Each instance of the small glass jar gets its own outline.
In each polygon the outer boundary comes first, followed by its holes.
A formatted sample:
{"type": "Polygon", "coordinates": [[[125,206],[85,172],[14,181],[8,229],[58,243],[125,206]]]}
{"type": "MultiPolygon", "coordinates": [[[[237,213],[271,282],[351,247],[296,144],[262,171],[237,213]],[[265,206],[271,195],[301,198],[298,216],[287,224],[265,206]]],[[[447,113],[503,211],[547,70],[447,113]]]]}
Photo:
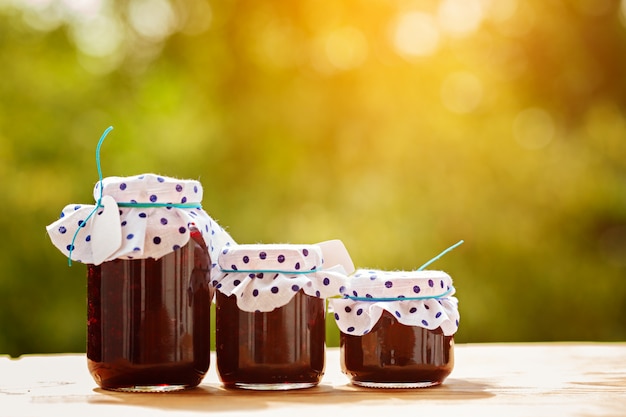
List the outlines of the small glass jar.
{"type": "Polygon", "coordinates": [[[383,271],[361,270],[356,273],[344,293],[344,299],[331,300],[340,332],[340,357],[342,370],[354,385],[372,388],[422,388],[441,384],[452,371],[454,364],[454,334],[458,327],[458,309],[451,278],[442,271],[387,272],[383,271]]]}
{"type": "Polygon", "coordinates": [[[441,384],[452,371],[454,365],[453,336],[445,336],[440,328],[431,330],[418,326],[408,326],[398,322],[397,318],[385,310],[377,323],[369,333],[359,336],[340,333],[340,347],[341,369],[350,379],[353,384],[366,387],[379,388],[414,388],[427,387],[441,384]]]}
{"type": "Polygon", "coordinates": [[[213,289],[210,284],[212,264],[222,246],[233,240],[201,207],[202,189],[200,182],[163,177],[151,173],[130,177],[107,177],[97,183],[94,191],[95,205],[69,205],[64,208],[60,219],[47,227],[52,242],[70,259],[87,265],[87,309],[87,351],[88,367],[95,381],[101,388],[120,391],[159,392],[171,391],[197,386],[210,366],[210,312],[213,289]]]}
{"type": "Polygon", "coordinates": [[[211,263],[205,243],[197,229],[193,229],[188,243],[181,248],[158,259],[117,259],[97,265],[88,264],[88,309],[87,352],[88,368],[97,384],[102,388],[110,390],[139,392],[170,391],[198,386],[209,368],[210,360],[210,305],[212,297],[209,284],[209,270],[211,263]]]}
{"type": "Polygon", "coordinates": [[[261,390],[286,390],[313,387],[319,383],[324,373],[325,363],[325,298],[331,295],[339,295],[339,288],[345,283],[345,272],[341,266],[327,269],[323,268],[322,250],[317,245],[237,245],[225,248],[218,258],[219,272],[211,278],[216,290],[216,351],[218,376],[225,387],[261,390]]]}

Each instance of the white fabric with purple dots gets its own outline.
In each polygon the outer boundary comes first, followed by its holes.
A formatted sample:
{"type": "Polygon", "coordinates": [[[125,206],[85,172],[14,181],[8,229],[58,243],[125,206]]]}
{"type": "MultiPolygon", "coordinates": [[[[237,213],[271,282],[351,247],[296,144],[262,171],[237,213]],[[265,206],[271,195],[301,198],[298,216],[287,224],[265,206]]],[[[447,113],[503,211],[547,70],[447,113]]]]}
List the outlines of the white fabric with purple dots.
{"type": "Polygon", "coordinates": [[[369,333],[381,316],[384,311],[388,311],[401,323],[408,326],[417,326],[432,330],[440,327],[446,336],[455,334],[459,323],[458,300],[453,295],[455,291],[450,276],[442,271],[427,270],[417,271],[384,271],[359,269],[348,281],[342,292],[345,298],[329,299],[339,329],[346,334],[359,336],[369,333]]]}
{"type": "MultiPolygon", "coordinates": [[[[119,224],[111,224],[107,227],[121,227],[121,245],[104,260],[159,258],[187,244],[190,238],[190,226],[194,226],[200,231],[209,250],[214,267],[222,246],[234,243],[228,233],[213,220],[200,206],[204,191],[199,181],[174,179],[154,174],[145,174],[129,177],[107,177],[102,180],[102,194],[100,181],[94,186],[94,197],[97,202],[101,196],[112,196],[119,209],[119,224]]],[[[63,208],[60,219],[47,226],[48,233],[54,245],[67,256],[76,261],[88,264],[94,263],[92,247],[94,221],[102,212],[100,207],[85,223],[85,220],[97,205],[71,204],[63,208]]]]}
{"type": "Polygon", "coordinates": [[[224,247],[218,258],[218,268],[212,279],[212,285],[219,291],[227,296],[236,295],[237,305],[241,310],[251,312],[267,312],[287,304],[300,290],[308,295],[320,298],[325,298],[340,295],[346,280],[345,268],[341,265],[334,265],[328,268],[324,264],[322,249],[316,245],[280,244],[243,244],[224,247]]]}

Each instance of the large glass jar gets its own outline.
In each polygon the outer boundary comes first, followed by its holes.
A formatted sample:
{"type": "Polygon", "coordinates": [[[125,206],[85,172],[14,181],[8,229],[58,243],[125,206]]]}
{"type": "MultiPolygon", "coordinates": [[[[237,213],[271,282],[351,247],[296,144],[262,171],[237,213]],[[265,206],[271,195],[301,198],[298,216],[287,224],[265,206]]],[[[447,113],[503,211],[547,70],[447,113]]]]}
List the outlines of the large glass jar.
{"type": "Polygon", "coordinates": [[[338,294],[345,281],[345,269],[340,264],[330,268],[323,267],[323,251],[318,245],[237,245],[225,248],[218,258],[219,270],[211,280],[216,289],[216,350],[218,375],[225,387],[264,390],[284,390],[313,387],[319,383],[324,372],[325,362],[325,297],[338,294]]]}
{"type": "Polygon", "coordinates": [[[454,364],[454,334],[458,327],[459,314],[451,278],[446,273],[439,271],[388,272],[384,271],[360,270],[350,280],[342,299],[331,300],[336,321],[340,330],[340,354],[342,370],[354,385],[375,388],[414,388],[427,387],[441,384],[452,371],[454,364]]]}
{"type": "Polygon", "coordinates": [[[196,386],[200,383],[209,367],[210,357],[210,310],[211,296],[209,282],[210,260],[206,246],[199,232],[193,229],[191,240],[183,247],[159,259],[117,259],[97,265],[88,264],[88,312],[87,351],[88,367],[95,381],[104,389],[124,391],[169,391],[196,386]]]}
{"type": "Polygon", "coordinates": [[[209,368],[210,348],[210,310],[213,292],[210,282],[211,270],[222,246],[232,243],[232,238],[201,208],[202,188],[198,181],[162,177],[152,173],[129,177],[110,177],[99,180],[94,190],[95,205],[69,205],[64,208],[60,219],[47,227],[52,242],[71,260],[88,264],[88,313],[87,356],[89,369],[98,385],[105,389],[125,391],[171,391],[198,385],[209,368]]]}

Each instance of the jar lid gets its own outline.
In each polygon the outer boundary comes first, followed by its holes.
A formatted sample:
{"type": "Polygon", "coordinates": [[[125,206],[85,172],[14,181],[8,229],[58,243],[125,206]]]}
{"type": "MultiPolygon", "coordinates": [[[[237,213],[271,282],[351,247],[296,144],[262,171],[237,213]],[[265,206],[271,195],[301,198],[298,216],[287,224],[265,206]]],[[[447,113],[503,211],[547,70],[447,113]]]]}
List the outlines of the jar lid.
{"type": "Polygon", "coordinates": [[[315,271],[322,268],[324,262],[321,248],[314,245],[270,244],[247,244],[225,247],[218,258],[218,264],[221,270],[225,272],[235,273],[239,272],[244,273],[252,271],[264,271],[271,273],[297,274],[315,271]]]}
{"type": "Polygon", "coordinates": [[[424,297],[433,298],[441,298],[453,293],[452,279],[448,274],[442,271],[430,270],[404,271],[392,271],[366,270],[360,269],[350,279],[343,295],[354,299],[367,298],[377,298],[389,301],[405,298],[412,299],[424,297]]]}
{"type": "MultiPolygon", "coordinates": [[[[203,189],[201,183],[195,180],[184,180],[149,173],[128,177],[124,177],[112,176],[104,178],[102,182],[102,195],[111,195],[117,202],[140,203],[172,203],[186,204],[191,203],[201,203],[203,195],[203,189]]],[[[93,195],[96,202],[100,196],[101,183],[97,182],[94,187],[93,195]]]]}
{"type": "Polygon", "coordinates": [[[54,245],[71,260],[89,264],[96,264],[115,259],[132,259],[159,258],[185,245],[189,240],[191,227],[196,228],[202,235],[214,263],[222,247],[234,240],[201,207],[203,189],[198,181],[176,179],[149,173],[130,177],[107,177],[95,184],[94,191],[96,205],[68,204],[62,211],[60,219],[47,226],[48,233],[54,245]]]}
{"type": "Polygon", "coordinates": [[[401,271],[359,270],[348,281],[342,292],[343,298],[330,300],[336,322],[339,328],[344,334],[363,335],[370,332],[384,311],[388,311],[401,323],[408,326],[418,326],[432,330],[440,327],[445,335],[451,335],[457,332],[459,322],[458,301],[454,296],[455,290],[450,276],[446,272],[433,270],[401,271]]]}
{"type": "Polygon", "coordinates": [[[343,291],[347,273],[351,271],[351,260],[340,241],[332,241],[335,252],[332,256],[325,256],[326,241],[320,244],[243,244],[224,247],[218,258],[218,269],[212,278],[212,285],[219,291],[228,296],[235,295],[240,309],[251,312],[260,311],[271,311],[288,303],[298,291],[314,297],[326,298],[338,295],[343,291]],[[345,263],[339,263],[329,266],[325,264],[325,259],[343,259],[345,263]],[[344,253],[337,256],[342,249],[344,253]]]}

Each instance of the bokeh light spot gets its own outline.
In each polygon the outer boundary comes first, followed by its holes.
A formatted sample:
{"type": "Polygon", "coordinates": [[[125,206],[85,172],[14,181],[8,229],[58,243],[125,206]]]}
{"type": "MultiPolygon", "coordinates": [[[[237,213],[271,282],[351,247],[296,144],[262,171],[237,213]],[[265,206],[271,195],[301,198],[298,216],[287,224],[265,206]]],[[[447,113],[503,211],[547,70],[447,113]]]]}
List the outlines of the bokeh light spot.
{"type": "Polygon", "coordinates": [[[367,56],[368,52],[368,44],[362,32],[355,28],[351,27],[345,27],[336,30],[330,33],[326,40],[325,47],[326,56],[331,64],[336,68],[346,70],[358,67],[363,63],[367,56]]]}
{"type": "Polygon", "coordinates": [[[154,40],[160,40],[165,38],[171,34],[176,28],[176,17],[170,3],[166,0],[137,0],[129,3],[129,20],[133,28],[143,37],[154,40]]]}
{"type": "Polygon", "coordinates": [[[119,21],[107,14],[102,13],[92,18],[83,20],[71,27],[73,39],[77,47],[83,54],[94,57],[105,57],[113,54],[121,45],[124,40],[123,30],[120,26],[119,21]]]}
{"type": "Polygon", "coordinates": [[[446,77],[441,86],[441,99],[445,107],[453,112],[462,114],[472,112],[481,103],[483,96],[483,87],[482,83],[474,74],[466,72],[456,72],[446,77]]]}
{"type": "Polygon", "coordinates": [[[479,28],[482,22],[484,13],[480,0],[444,0],[440,5],[438,11],[438,19],[441,29],[452,36],[462,37],[471,34],[479,28]]]}
{"type": "Polygon", "coordinates": [[[527,108],[516,115],[513,125],[513,134],[518,143],[524,148],[533,150],[543,148],[549,144],[553,138],[555,131],[555,125],[552,116],[547,112],[540,108],[527,108]]]}
{"type": "Polygon", "coordinates": [[[492,0],[486,8],[486,13],[488,18],[496,22],[503,22],[513,17],[518,7],[518,3],[517,0],[492,0]]]}
{"type": "Polygon", "coordinates": [[[428,56],[433,54],[437,51],[440,41],[440,33],[436,21],[433,16],[420,12],[408,12],[399,17],[395,25],[393,32],[393,43],[397,51],[402,55],[415,56],[428,56]]]}

